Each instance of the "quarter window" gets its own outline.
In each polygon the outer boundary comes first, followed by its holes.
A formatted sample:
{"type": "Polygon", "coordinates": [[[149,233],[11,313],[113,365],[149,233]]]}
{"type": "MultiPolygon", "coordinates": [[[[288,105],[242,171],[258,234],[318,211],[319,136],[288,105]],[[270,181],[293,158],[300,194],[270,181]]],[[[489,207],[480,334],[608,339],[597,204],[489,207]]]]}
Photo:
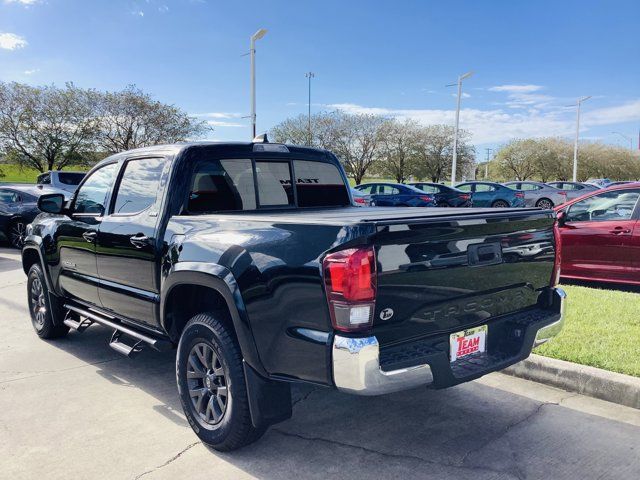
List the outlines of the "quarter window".
{"type": "Polygon", "coordinates": [[[112,163],[100,168],[94,171],[80,187],[77,193],[74,204],[74,214],[94,215],[99,216],[105,212],[105,199],[113,184],[118,168],[118,164],[112,163]]]}
{"type": "Polygon", "coordinates": [[[144,211],[156,202],[157,195],[160,189],[160,181],[162,172],[165,162],[163,158],[148,158],[144,159],[129,160],[125,165],[117,194],[113,211],[114,214],[131,214],[144,211]]]}
{"type": "Polygon", "coordinates": [[[566,221],[570,222],[595,221],[630,220],[640,195],[640,190],[622,190],[618,191],[606,192],[596,195],[590,197],[575,203],[568,209],[566,221]]]}
{"type": "Polygon", "coordinates": [[[495,189],[495,187],[491,185],[483,184],[476,184],[475,189],[476,192],[485,192],[494,191],[495,189]]]}

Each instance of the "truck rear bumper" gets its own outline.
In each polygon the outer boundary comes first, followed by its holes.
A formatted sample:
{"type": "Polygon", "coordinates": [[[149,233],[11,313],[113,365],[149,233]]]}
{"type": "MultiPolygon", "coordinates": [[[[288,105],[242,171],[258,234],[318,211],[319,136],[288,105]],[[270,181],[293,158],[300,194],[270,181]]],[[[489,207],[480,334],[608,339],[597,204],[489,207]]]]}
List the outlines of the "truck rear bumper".
{"type": "Polygon", "coordinates": [[[340,390],[349,393],[363,395],[377,395],[409,389],[423,385],[438,388],[444,388],[475,379],[493,371],[500,370],[529,356],[532,348],[545,342],[557,335],[562,329],[565,317],[564,313],[566,294],[562,289],[557,288],[552,291],[553,299],[550,308],[538,308],[485,321],[489,325],[488,352],[450,364],[448,352],[448,335],[442,335],[387,348],[381,347],[375,336],[361,337],[334,336],[332,351],[334,385],[340,390]]]}

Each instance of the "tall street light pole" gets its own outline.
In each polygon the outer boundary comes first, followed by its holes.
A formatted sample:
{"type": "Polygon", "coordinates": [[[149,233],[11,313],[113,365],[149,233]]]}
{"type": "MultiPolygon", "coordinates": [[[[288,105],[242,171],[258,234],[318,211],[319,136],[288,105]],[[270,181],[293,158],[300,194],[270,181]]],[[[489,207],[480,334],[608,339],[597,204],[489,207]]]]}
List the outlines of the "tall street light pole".
{"type": "Polygon", "coordinates": [[[629,142],[629,149],[632,150],[633,150],[633,142],[632,138],[619,132],[615,131],[611,133],[614,134],[616,134],[622,137],[629,142]]]}
{"type": "Polygon", "coordinates": [[[250,37],[250,71],[251,81],[250,79],[251,87],[251,111],[252,133],[252,138],[255,138],[256,134],[256,90],[255,67],[255,42],[263,37],[267,33],[267,29],[260,29],[250,37]]]}
{"type": "Polygon", "coordinates": [[[576,103],[576,131],[574,147],[573,175],[573,182],[577,182],[578,151],[579,133],[580,124],[580,120],[581,104],[585,101],[591,98],[591,96],[587,96],[578,99],[576,103]]]}
{"type": "MultiPolygon", "coordinates": [[[[458,77],[457,86],[457,105],[455,119],[455,127],[454,136],[453,153],[452,166],[451,181],[451,185],[455,187],[456,179],[457,155],[457,151],[459,128],[459,117],[461,101],[462,89],[462,81],[467,78],[473,75],[474,72],[468,72],[458,77]]],[[[446,86],[453,86],[457,84],[451,84],[446,86]]]]}
{"type": "Polygon", "coordinates": [[[312,142],[311,118],[311,79],[315,77],[315,74],[310,71],[305,74],[306,79],[308,77],[308,146],[311,146],[312,142]]]}

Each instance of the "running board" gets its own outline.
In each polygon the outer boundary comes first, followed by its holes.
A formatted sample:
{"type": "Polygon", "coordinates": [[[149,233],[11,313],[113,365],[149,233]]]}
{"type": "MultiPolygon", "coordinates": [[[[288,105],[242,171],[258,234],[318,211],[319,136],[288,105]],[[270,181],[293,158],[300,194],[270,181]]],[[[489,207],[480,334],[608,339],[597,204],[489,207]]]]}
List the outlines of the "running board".
{"type": "Polygon", "coordinates": [[[115,329],[109,344],[111,348],[128,357],[132,357],[141,351],[147,345],[156,350],[162,352],[170,350],[172,346],[170,342],[159,338],[155,338],[132,328],[112,319],[109,319],[95,312],[72,305],[65,304],[64,308],[73,313],[79,315],[80,321],[73,319],[68,315],[64,322],[69,327],[81,332],[88,328],[92,323],[96,323],[115,329]],[[130,345],[122,341],[123,335],[134,338],[135,343],[130,345]]]}

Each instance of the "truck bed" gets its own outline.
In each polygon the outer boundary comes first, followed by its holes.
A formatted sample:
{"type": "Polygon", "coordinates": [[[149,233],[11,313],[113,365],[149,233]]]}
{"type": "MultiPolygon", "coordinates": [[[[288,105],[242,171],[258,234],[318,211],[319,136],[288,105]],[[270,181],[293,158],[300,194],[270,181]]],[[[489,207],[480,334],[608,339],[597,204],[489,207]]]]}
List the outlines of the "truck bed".
{"type": "Polygon", "coordinates": [[[214,217],[218,219],[225,218],[236,220],[264,222],[280,222],[300,224],[345,225],[350,225],[362,223],[382,223],[404,221],[414,221],[424,219],[435,219],[455,217],[475,218],[482,217],[528,216],[532,214],[543,214],[550,217],[553,213],[536,208],[512,208],[506,209],[484,208],[427,208],[405,207],[337,207],[329,208],[288,209],[266,211],[258,213],[254,212],[238,212],[199,216],[198,218],[214,217]]]}

